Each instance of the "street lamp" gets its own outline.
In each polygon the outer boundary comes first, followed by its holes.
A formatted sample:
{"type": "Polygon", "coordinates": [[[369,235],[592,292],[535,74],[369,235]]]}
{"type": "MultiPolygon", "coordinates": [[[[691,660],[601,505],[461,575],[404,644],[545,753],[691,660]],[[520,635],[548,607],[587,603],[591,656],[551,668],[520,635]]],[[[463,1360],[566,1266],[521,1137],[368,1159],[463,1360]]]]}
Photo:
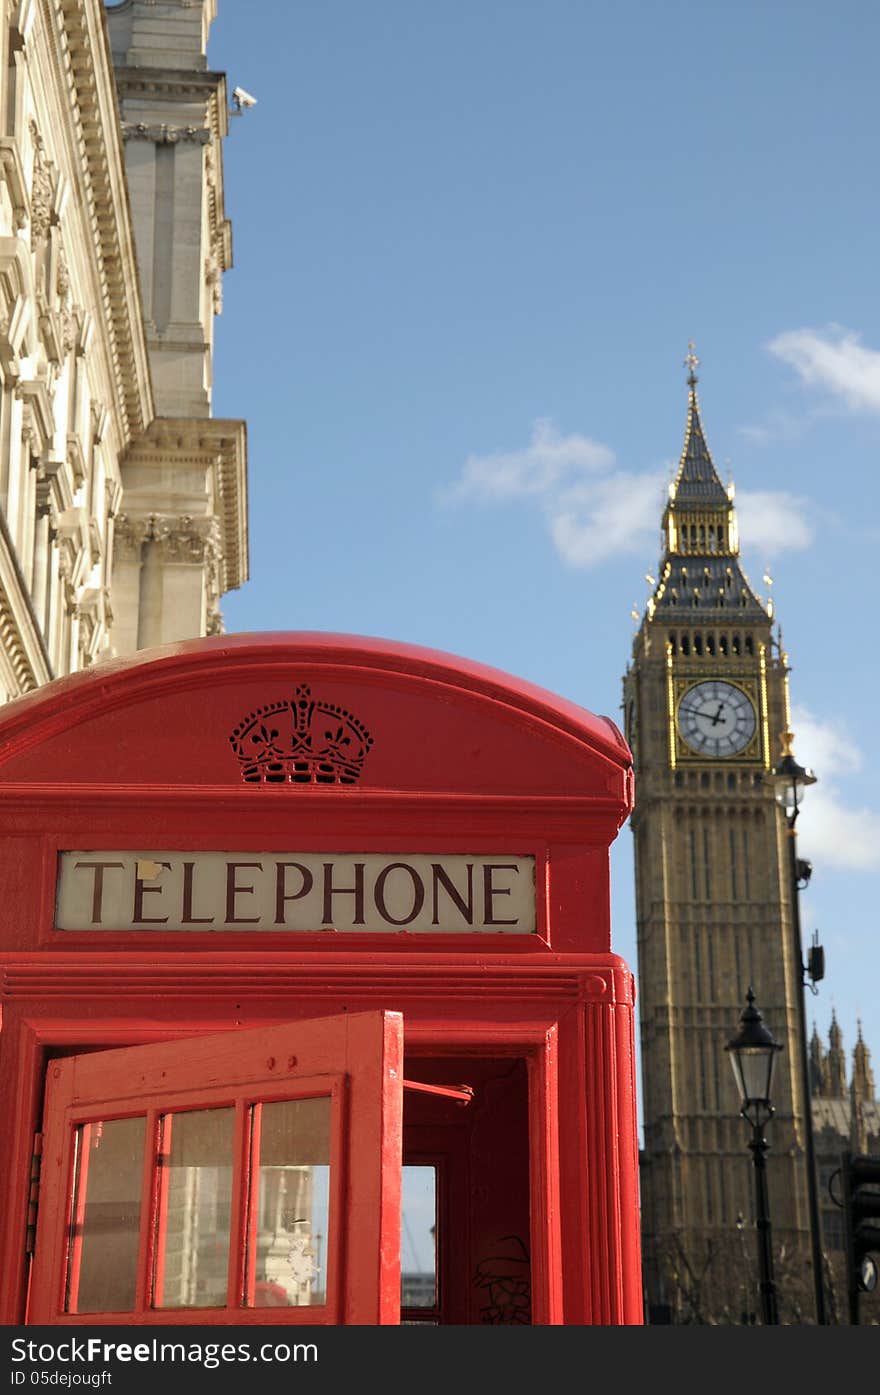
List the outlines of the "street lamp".
{"type": "Polygon", "coordinates": [[[750,986],[747,995],[747,1005],[740,1017],[740,1033],[724,1047],[729,1052],[741,1104],[740,1115],[752,1126],[753,1136],[749,1146],[753,1154],[755,1173],[756,1220],[762,1321],[764,1325],[778,1325],[779,1320],[774,1276],[766,1174],[766,1157],[768,1146],[763,1129],[775,1112],[771,1100],[771,1085],[776,1054],[782,1047],[763,1024],[762,1015],[755,1006],[755,994],[750,986]]]}
{"type": "Polygon", "coordinates": [[[798,890],[810,880],[811,865],[797,858],[795,826],[806,787],[817,782],[814,773],[797,762],[792,752],[793,734],[786,730],[781,736],[782,758],[773,772],[776,786],[776,801],[783,810],[788,832],[788,856],[794,963],[798,969],[799,1057],[804,1113],[805,1156],[807,1172],[807,1189],[816,1316],[817,1324],[827,1325],[822,1267],[821,1233],[818,1201],[804,991],[806,968],[803,957],[798,890]]]}

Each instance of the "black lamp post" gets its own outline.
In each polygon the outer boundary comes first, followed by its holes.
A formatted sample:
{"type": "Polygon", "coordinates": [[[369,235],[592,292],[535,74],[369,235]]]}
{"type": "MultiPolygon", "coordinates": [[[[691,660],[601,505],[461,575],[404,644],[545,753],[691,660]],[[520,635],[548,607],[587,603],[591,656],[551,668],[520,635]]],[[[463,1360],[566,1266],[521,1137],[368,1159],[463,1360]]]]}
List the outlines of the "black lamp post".
{"type": "Polygon", "coordinates": [[[783,810],[787,825],[788,839],[788,857],[794,962],[798,970],[799,1058],[804,1114],[805,1157],[807,1172],[807,1190],[811,1243],[811,1252],[817,1325],[827,1325],[822,1264],[822,1254],[809,1068],[804,987],[806,968],[803,957],[799,903],[799,889],[802,882],[806,884],[811,868],[797,859],[795,827],[805,788],[817,781],[813,771],[799,765],[792,753],[793,734],[787,731],[782,734],[782,758],[773,772],[776,784],[776,800],[783,810]]]}
{"type": "Polygon", "coordinates": [[[747,1005],[740,1018],[740,1033],[724,1047],[729,1053],[741,1102],[740,1115],[752,1126],[753,1136],[749,1146],[753,1154],[755,1173],[756,1220],[762,1321],[764,1325],[778,1325],[779,1320],[774,1276],[766,1172],[767,1141],[764,1135],[764,1127],[775,1112],[771,1100],[771,1084],[776,1054],[782,1047],[763,1024],[762,1016],[755,1006],[755,994],[750,986],[747,995],[747,1005]]]}

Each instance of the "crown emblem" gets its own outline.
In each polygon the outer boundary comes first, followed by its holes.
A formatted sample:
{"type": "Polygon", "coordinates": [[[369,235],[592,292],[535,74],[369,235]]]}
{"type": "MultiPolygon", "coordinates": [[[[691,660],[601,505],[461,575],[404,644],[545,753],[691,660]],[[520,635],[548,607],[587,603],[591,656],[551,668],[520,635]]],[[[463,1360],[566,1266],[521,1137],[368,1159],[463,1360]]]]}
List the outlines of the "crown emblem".
{"type": "Polygon", "coordinates": [[[357,783],[373,740],[363,724],[342,706],[312,698],[308,685],[298,685],[293,698],[257,708],[237,725],[229,739],[240,765],[243,782],[255,784],[305,784],[332,785],[357,783]]]}

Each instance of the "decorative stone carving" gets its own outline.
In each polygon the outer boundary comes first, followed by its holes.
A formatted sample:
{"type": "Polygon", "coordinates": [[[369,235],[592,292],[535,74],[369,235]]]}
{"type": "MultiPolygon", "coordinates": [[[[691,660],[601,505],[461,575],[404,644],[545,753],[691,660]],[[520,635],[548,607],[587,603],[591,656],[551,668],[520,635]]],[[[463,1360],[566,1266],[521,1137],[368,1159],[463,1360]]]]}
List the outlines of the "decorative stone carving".
{"type": "Polygon", "coordinates": [[[31,238],[32,249],[36,251],[40,245],[47,238],[53,215],[54,187],[50,164],[46,156],[44,144],[33,119],[30,126],[34,147],[34,157],[30,204],[31,238]]]}
{"type": "Polygon", "coordinates": [[[206,634],[211,635],[217,635],[225,633],[225,625],[220,606],[220,563],[219,546],[213,550],[208,563],[206,582],[206,634]]]}
{"type": "Polygon", "coordinates": [[[206,621],[206,635],[221,635],[225,633],[225,623],[219,605],[215,604],[208,607],[206,621]]]}
{"type": "Polygon", "coordinates": [[[98,587],[91,586],[83,589],[78,598],[74,617],[79,621],[78,642],[81,666],[85,667],[93,662],[106,641],[107,627],[112,624],[112,612],[109,602],[109,593],[106,587],[98,587]]]}
{"type": "Polygon", "coordinates": [[[54,430],[54,423],[52,405],[52,380],[50,375],[46,373],[45,377],[29,380],[22,380],[17,383],[14,395],[23,403],[22,434],[23,438],[28,441],[32,453],[37,456],[49,448],[54,430]]]}
{"type": "Polygon", "coordinates": [[[141,139],[151,141],[157,144],[175,144],[179,142],[193,142],[205,146],[212,140],[212,132],[208,127],[182,126],[171,125],[167,123],[149,124],[142,122],[133,123],[127,122],[122,125],[123,140],[127,141],[131,139],[141,139]]]}
{"type": "Polygon", "coordinates": [[[205,262],[205,277],[212,294],[212,301],[214,313],[219,315],[222,311],[222,265],[216,247],[212,249],[205,262]]]}
{"type": "Polygon", "coordinates": [[[202,563],[215,557],[219,542],[219,526],[214,518],[195,519],[188,515],[164,517],[152,515],[153,537],[158,544],[164,561],[174,563],[202,563]]]}
{"type": "Polygon", "coordinates": [[[151,522],[150,518],[132,518],[121,512],[115,519],[114,530],[114,556],[117,561],[139,560],[143,543],[150,537],[151,522]]]}
{"type": "Polygon", "coordinates": [[[143,543],[149,542],[157,544],[163,562],[175,564],[216,564],[219,548],[220,532],[217,520],[212,517],[196,519],[189,515],[162,515],[152,514],[133,519],[124,513],[118,515],[115,525],[114,549],[117,559],[139,557],[143,543]]]}
{"type": "Polygon", "coordinates": [[[66,253],[63,242],[59,236],[56,243],[56,264],[55,291],[60,301],[66,305],[70,291],[70,277],[66,253]]]}

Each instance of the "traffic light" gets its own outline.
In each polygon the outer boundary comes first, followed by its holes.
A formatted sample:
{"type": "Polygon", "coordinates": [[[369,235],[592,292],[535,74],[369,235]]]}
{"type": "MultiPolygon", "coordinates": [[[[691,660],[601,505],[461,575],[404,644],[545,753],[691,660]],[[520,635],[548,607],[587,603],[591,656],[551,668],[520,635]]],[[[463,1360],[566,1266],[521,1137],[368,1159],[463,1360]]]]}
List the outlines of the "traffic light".
{"type": "Polygon", "coordinates": [[[872,1291],[877,1286],[880,1257],[880,1156],[846,1154],[842,1157],[842,1175],[850,1322],[857,1325],[859,1321],[859,1293],[872,1291]]]}

